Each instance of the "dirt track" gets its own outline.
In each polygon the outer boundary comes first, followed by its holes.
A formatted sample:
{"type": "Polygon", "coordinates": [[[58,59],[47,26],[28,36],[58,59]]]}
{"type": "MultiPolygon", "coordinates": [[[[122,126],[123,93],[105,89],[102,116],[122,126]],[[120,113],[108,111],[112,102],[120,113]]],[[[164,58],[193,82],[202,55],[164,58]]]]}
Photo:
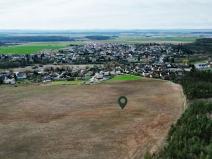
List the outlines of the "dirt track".
{"type": "Polygon", "coordinates": [[[4,87],[0,87],[0,159],[129,159],[140,159],[146,151],[154,152],[163,142],[166,136],[171,123],[175,122],[182,112],[184,100],[181,87],[171,83],[158,80],[140,80],[142,81],[123,82],[86,86],[32,86],[12,88],[4,87]],[[120,109],[117,104],[117,98],[122,95],[128,97],[128,104],[124,110],[120,109]]]}

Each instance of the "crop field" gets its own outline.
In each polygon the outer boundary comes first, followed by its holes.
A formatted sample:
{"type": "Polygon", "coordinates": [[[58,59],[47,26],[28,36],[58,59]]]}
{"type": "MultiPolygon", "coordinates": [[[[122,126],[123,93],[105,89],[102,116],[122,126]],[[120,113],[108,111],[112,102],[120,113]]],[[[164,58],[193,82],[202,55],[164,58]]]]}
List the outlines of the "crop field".
{"type": "MultiPolygon", "coordinates": [[[[87,42],[92,42],[92,40],[83,40],[81,41],[61,42],[53,42],[27,43],[18,45],[6,46],[1,46],[0,49],[0,54],[31,54],[36,53],[42,50],[49,49],[58,49],[63,48],[71,44],[79,45],[89,43],[87,42]]],[[[104,43],[125,43],[129,44],[146,43],[154,43],[152,42],[159,43],[190,43],[195,41],[197,39],[194,37],[147,37],[137,36],[139,37],[133,36],[121,36],[111,40],[94,40],[95,42],[104,43]]]]}
{"type": "Polygon", "coordinates": [[[170,127],[180,116],[183,110],[184,101],[184,97],[180,86],[167,81],[148,79],[143,79],[134,81],[118,81],[95,85],[33,85],[13,87],[5,86],[0,86],[0,158],[5,159],[59,159],[88,159],[132,159],[143,158],[146,151],[155,152],[162,146],[170,127]],[[121,96],[126,96],[128,99],[128,103],[125,109],[121,110],[116,100],[121,96]]]}
{"type": "Polygon", "coordinates": [[[49,83],[49,85],[79,85],[83,84],[84,81],[78,80],[74,80],[76,81],[54,81],[49,83]]]}
{"type": "Polygon", "coordinates": [[[116,76],[109,80],[109,82],[114,81],[125,81],[136,80],[140,80],[141,78],[142,77],[138,76],[126,74],[127,75],[120,75],[116,76]]]}
{"type": "MultiPolygon", "coordinates": [[[[29,43],[18,45],[6,46],[0,47],[0,54],[31,54],[36,53],[42,50],[49,49],[58,49],[66,47],[69,45],[75,43],[73,42],[44,42],[42,43],[29,43]]],[[[77,42],[76,44],[78,44],[77,42]]]]}
{"type": "Polygon", "coordinates": [[[133,44],[152,43],[171,43],[175,44],[182,43],[190,43],[194,42],[197,38],[198,37],[147,37],[137,36],[139,37],[133,36],[121,36],[112,40],[104,40],[101,42],[105,42],[120,43],[133,44]]]}

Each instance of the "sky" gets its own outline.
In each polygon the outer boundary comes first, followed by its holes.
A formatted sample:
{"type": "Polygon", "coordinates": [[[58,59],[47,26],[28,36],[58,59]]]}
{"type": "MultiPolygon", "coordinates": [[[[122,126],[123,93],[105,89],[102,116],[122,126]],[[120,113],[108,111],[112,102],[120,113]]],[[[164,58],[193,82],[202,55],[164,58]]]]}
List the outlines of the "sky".
{"type": "Polygon", "coordinates": [[[76,30],[85,29],[87,30],[92,29],[212,29],[212,0],[0,0],[0,29],[39,29],[43,30],[50,29],[56,30],[67,29],[78,29],[76,30]]]}

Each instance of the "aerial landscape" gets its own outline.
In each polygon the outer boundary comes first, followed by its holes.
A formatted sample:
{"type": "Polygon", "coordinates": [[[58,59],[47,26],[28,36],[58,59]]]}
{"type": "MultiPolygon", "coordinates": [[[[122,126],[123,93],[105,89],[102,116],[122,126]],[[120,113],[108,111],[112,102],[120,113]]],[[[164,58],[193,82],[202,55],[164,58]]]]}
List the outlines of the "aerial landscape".
{"type": "Polygon", "coordinates": [[[212,159],[212,153],[212,30],[211,11],[212,3],[207,0],[200,2],[196,0],[180,1],[178,3],[173,0],[142,1],[116,0],[112,2],[92,0],[87,1],[49,0],[38,1],[14,0],[4,1],[0,0],[0,70],[0,159],[212,159]],[[186,7],[189,3],[191,5],[190,12],[186,7]],[[197,13],[196,9],[203,11],[201,15],[197,13]]]}

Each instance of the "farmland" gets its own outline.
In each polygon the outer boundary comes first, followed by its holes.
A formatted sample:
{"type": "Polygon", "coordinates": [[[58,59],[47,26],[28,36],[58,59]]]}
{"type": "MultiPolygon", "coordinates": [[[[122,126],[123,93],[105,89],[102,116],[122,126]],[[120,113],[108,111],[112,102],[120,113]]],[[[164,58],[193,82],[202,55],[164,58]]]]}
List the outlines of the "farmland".
{"type": "Polygon", "coordinates": [[[87,42],[91,42],[93,41],[101,43],[124,43],[129,44],[156,43],[190,43],[195,41],[196,39],[196,37],[151,37],[133,36],[122,36],[107,40],[94,40],[86,39],[81,37],[79,41],[61,42],[37,42],[23,43],[19,45],[3,46],[0,47],[0,54],[29,54],[36,53],[42,50],[49,49],[58,49],[63,48],[71,44],[77,45],[86,44],[87,42]]]}
{"type": "Polygon", "coordinates": [[[41,43],[27,43],[18,45],[4,46],[0,47],[0,54],[29,54],[36,53],[42,50],[49,49],[58,49],[66,47],[70,44],[76,42],[45,42],[41,43]]]}
{"type": "Polygon", "coordinates": [[[84,81],[78,80],[74,80],[76,81],[54,81],[48,84],[51,85],[79,85],[83,84],[84,81]]]}
{"type": "Polygon", "coordinates": [[[110,83],[112,81],[125,81],[138,80],[142,78],[139,76],[132,75],[128,74],[124,75],[120,75],[113,77],[110,81],[109,79],[110,83]]]}
{"type": "Polygon", "coordinates": [[[198,37],[176,37],[178,36],[174,37],[150,37],[134,36],[121,36],[112,40],[104,40],[101,42],[106,42],[119,43],[134,44],[151,43],[171,43],[175,44],[182,43],[190,43],[194,42],[197,38],[198,37]]]}
{"type": "Polygon", "coordinates": [[[30,159],[49,159],[60,158],[67,159],[71,158],[80,159],[85,158],[100,159],[106,159],[141,158],[146,151],[155,152],[162,144],[167,134],[171,124],[177,120],[183,111],[184,97],[180,86],[167,81],[148,79],[143,79],[134,81],[116,81],[109,83],[94,85],[32,85],[15,87],[1,86],[0,91],[0,134],[1,138],[0,143],[0,158],[9,159],[21,159],[25,158],[30,159]],[[117,103],[117,98],[123,95],[128,98],[128,104],[124,110],[120,109],[117,103]]]}

